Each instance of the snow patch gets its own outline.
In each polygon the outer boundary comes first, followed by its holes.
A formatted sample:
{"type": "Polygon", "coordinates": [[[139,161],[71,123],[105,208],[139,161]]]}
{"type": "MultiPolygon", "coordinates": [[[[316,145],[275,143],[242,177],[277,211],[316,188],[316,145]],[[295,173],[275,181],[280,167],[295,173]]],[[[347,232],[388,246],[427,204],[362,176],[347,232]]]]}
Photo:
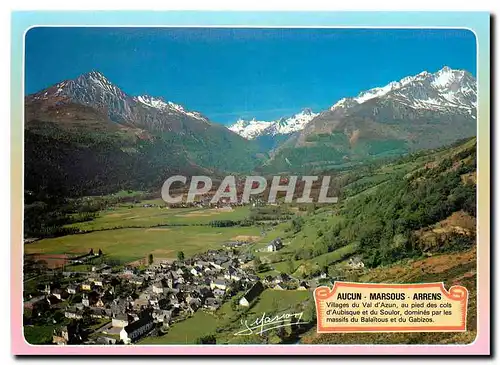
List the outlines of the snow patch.
{"type": "Polygon", "coordinates": [[[272,121],[260,121],[253,119],[249,121],[240,119],[228,128],[232,131],[247,139],[253,139],[263,135],[290,134],[302,130],[312,119],[318,115],[318,114],[309,109],[304,109],[299,113],[287,118],[283,118],[272,121]]]}
{"type": "Polygon", "coordinates": [[[169,101],[165,101],[161,98],[157,98],[147,95],[143,95],[135,98],[134,99],[139,102],[149,107],[157,109],[161,111],[172,111],[192,117],[207,122],[208,120],[199,113],[186,110],[183,106],[174,103],[169,101]]]}
{"type": "Polygon", "coordinates": [[[238,134],[244,138],[249,139],[253,139],[260,135],[265,130],[271,126],[272,122],[264,121],[258,121],[255,119],[249,120],[238,119],[235,123],[228,128],[230,130],[238,134]]]}
{"type": "Polygon", "coordinates": [[[349,98],[342,98],[330,108],[330,110],[347,109],[353,106],[361,104],[372,99],[387,96],[404,104],[413,108],[440,110],[452,107],[463,108],[475,108],[477,104],[477,98],[475,80],[471,77],[467,78],[464,70],[454,70],[446,66],[440,70],[433,74],[426,71],[421,72],[417,75],[404,77],[399,81],[394,81],[382,87],[377,87],[361,92],[358,96],[349,98]]]}

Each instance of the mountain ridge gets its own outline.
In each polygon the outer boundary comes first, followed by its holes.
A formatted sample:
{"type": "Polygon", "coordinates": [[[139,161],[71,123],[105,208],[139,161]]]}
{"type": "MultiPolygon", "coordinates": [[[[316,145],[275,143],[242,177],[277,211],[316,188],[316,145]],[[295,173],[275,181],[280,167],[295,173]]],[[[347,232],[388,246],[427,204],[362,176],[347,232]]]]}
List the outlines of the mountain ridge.
{"type": "Polygon", "coordinates": [[[99,193],[108,191],[110,186],[122,188],[136,187],[137,180],[141,189],[160,184],[165,175],[173,173],[246,173],[257,172],[265,174],[320,171],[335,167],[343,168],[376,158],[396,156],[420,149],[437,147],[476,134],[476,81],[469,72],[444,68],[433,74],[424,72],[381,87],[363,91],[355,97],[343,98],[326,110],[316,113],[307,108],[292,116],[272,121],[240,121],[238,128],[212,122],[200,112],[194,111],[160,97],[145,95],[133,96],[126,93],[97,71],[91,71],[72,80],[65,80],[41,91],[25,97],[25,133],[34,144],[25,146],[26,155],[41,160],[40,166],[32,161],[25,173],[38,177],[30,180],[29,190],[37,190],[37,179],[45,184],[41,190],[56,192],[63,191],[61,186],[48,189],[53,174],[58,176],[58,184],[66,184],[74,166],[71,159],[85,163],[84,156],[91,162],[85,176],[81,176],[73,184],[79,185],[78,192],[93,193],[88,184],[95,183],[94,173],[99,175],[99,193]],[[115,182],[101,176],[112,169],[115,182]],[[255,134],[244,135],[247,128],[253,125],[255,134]],[[93,167],[102,163],[106,166],[97,170],[93,167]]]}
{"type": "Polygon", "coordinates": [[[192,175],[220,175],[221,171],[228,172],[252,171],[259,164],[261,158],[255,145],[219,124],[212,123],[200,113],[192,112],[177,104],[158,98],[128,95],[97,71],[92,71],[75,79],[62,81],[37,93],[25,97],[25,172],[26,190],[30,192],[30,199],[37,196],[42,200],[63,195],[74,196],[85,194],[102,194],[124,189],[136,189],[141,190],[159,187],[168,176],[179,174],[192,175]]]}
{"type": "Polygon", "coordinates": [[[477,127],[476,123],[477,99],[476,81],[471,74],[463,70],[453,70],[448,67],[444,67],[435,73],[422,72],[416,75],[406,77],[397,82],[391,82],[385,86],[364,91],[356,97],[343,98],[327,110],[320,113],[300,130],[278,146],[271,154],[271,159],[265,163],[268,170],[286,171],[290,169],[307,173],[314,170],[335,166],[347,166],[368,159],[398,155],[421,149],[433,148],[450,143],[458,139],[475,135],[477,127]]]}
{"type": "Polygon", "coordinates": [[[160,131],[179,131],[182,127],[183,121],[188,120],[194,124],[198,124],[202,128],[207,124],[211,124],[205,116],[198,112],[189,111],[181,105],[165,100],[160,97],[154,97],[147,95],[131,96],[109,81],[101,72],[93,71],[83,74],[74,79],[62,81],[50,87],[26,97],[27,101],[48,101],[59,102],[70,101],[78,104],[90,106],[107,113],[111,120],[120,124],[137,126],[160,131]]]}
{"type": "Polygon", "coordinates": [[[345,97],[339,100],[328,109],[318,113],[313,113],[309,108],[308,118],[300,118],[304,111],[300,112],[289,118],[282,118],[272,121],[246,120],[240,119],[227,128],[247,139],[254,140],[265,139],[264,146],[271,146],[270,150],[292,143],[283,136],[279,136],[274,144],[272,139],[280,134],[285,135],[290,135],[290,141],[299,138],[303,143],[303,139],[296,135],[308,129],[315,119],[321,119],[325,113],[333,112],[340,116],[347,116],[354,108],[378,98],[386,98],[406,107],[418,110],[426,110],[440,112],[454,112],[449,109],[462,108],[471,118],[476,119],[475,110],[477,106],[477,101],[476,81],[470,72],[463,70],[456,70],[446,66],[433,73],[424,70],[418,74],[404,77],[398,81],[392,81],[384,86],[368,89],[360,92],[356,97],[345,97]],[[287,131],[279,128],[282,121],[287,125],[293,124],[293,128],[287,131]],[[300,123],[293,123],[294,119],[299,119],[300,123]]]}
{"type": "Polygon", "coordinates": [[[455,70],[446,66],[434,73],[424,71],[414,76],[407,76],[398,81],[393,81],[382,87],[377,87],[360,92],[357,97],[342,98],[329,109],[333,111],[341,108],[346,109],[353,106],[358,105],[375,98],[386,96],[397,98],[404,97],[405,88],[420,86],[420,89],[426,87],[434,90],[437,95],[440,99],[434,99],[430,98],[429,91],[423,92],[418,99],[418,104],[408,105],[416,107],[435,109],[442,107],[450,106],[469,109],[475,108],[477,105],[475,100],[477,96],[475,91],[472,87],[473,85],[475,89],[475,80],[470,72],[463,70],[455,70]],[[465,99],[464,96],[472,96],[471,92],[475,96],[473,101],[465,99]],[[457,89],[457,82],[462,84],[462,88],[457,89]]]}
{"type": "Polygon", "coordinates": [[[247,139],[254,139],[265,135],[274,136],[279,134],[283,134],[285,135],[293,133],[303,129],[308,122],[318,115],[318,113],[314,113],[311,108],[304,108],[299,112],[289,117],[282,117],[278,119],[270,121],[257,121],[256,119],[248,120],[239,119],[233,124],[228,127],[228,129],[238,134],[247,139]]]}

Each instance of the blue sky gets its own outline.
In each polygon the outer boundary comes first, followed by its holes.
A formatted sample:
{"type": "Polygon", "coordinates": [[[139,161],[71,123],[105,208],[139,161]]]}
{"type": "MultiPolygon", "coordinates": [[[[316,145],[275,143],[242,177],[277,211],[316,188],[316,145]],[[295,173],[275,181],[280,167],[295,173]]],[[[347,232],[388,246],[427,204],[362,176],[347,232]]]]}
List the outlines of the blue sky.
{"type": "Polygon", "coordinates": [[[33,93],[60,81],[73,78],[92,70],[98,70],[128,94],[160,96],[206,115],[213,121],[228,124],[239,118],[269,120],[294,114],[307,106],[317,112],[327,108],[343,97],[354,96],[361,91],[425,71],[434,72],[446,65],[452,68],[467,70],[476,76],[476,41],[472,32],[466,30],[322,29],[136,28],[64,28],[33,28],[26,34],[26,94],[33,93]]]}

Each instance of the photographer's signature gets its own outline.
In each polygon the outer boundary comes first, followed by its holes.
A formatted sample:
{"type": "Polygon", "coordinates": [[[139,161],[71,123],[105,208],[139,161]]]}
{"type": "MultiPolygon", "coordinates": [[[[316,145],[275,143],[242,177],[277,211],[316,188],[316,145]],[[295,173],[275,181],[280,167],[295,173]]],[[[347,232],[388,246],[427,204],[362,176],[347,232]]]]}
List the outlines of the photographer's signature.
{"type": "Polygon", "coordinates": [[[288,313],[277,315],[268,315],[264,312],[263,314],[252,322],[249,323],[249,321],[245,319],[240,320],[241,324],[247,327],[233,335],[247,335],[258,334],[260,335],[273,329],[304,324],[308,323],[302,321],[303,312],[297,313],[288,313]]]}

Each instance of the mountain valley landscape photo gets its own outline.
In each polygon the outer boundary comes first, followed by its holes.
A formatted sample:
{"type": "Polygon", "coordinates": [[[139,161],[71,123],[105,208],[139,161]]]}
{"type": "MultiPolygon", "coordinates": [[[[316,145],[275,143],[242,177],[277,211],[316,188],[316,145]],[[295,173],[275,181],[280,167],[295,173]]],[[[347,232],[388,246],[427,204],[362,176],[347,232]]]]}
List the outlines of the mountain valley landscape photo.
{"type": "Polygon", "coordinates": [[[245,28],[33,27],[25,34],[23,169],[23,334],[29,345],[100,345],[104,346],[238,344],[278,345],[345,344],[471,344],[477,336],[477,128],[478,102],[476,37],[468,29],[245,28]],[[314,290],[320,286],[333,287],[336,282],[413,284],[443,282],[445,287],[462,286],[468,289],[466,331],[429,332],[319,333],[314,290]],[[174,203],[166,200],[163,191],[167,179],[181,177],[168,194],[180,198],[174,203]],[[275,189],[277,183],[295,188],[291,196],[275,189]],[[278,325],[262,330],[266,317],[278,325]],[[199,186],[200,177],[210,178],[210,185],[199,186]],[[302,199],[309,190],[313,199],[302,199]]]}

